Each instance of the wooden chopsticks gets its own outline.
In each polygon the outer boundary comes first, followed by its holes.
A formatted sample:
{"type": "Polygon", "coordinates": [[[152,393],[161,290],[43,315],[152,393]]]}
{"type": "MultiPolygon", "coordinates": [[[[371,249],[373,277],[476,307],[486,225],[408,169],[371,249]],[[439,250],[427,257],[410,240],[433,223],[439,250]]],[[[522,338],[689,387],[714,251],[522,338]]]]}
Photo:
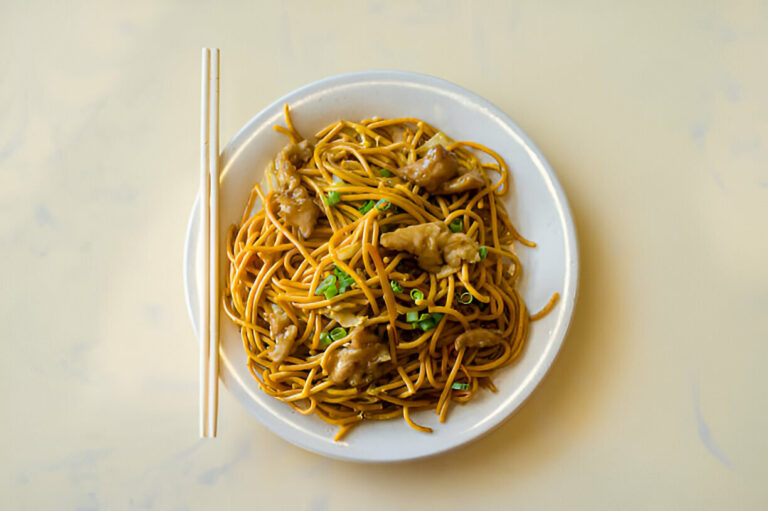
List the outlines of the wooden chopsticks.
{"type": "Polygon", "coordinates": [[[200,201],[200,230],[203,243],[203,267],[204,275],[201,300],[200,355],[200,437],[215,437],[217,429],[218,389],[219,311],[219,226],[218,218],[219,174],[219,57],[220,53],[219,49],[204,48],[202,54],[201,150],[200,201]]]}

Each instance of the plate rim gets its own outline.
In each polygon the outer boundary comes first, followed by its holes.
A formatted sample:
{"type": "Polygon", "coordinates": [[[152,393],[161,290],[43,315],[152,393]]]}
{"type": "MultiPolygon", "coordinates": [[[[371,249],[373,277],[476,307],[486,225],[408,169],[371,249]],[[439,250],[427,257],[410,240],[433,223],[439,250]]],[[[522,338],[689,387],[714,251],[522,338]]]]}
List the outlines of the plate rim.
{"type": "MultiPolygon", "coordinates": [[[[475,93],[445,79],[422,73],[394,70],[372,70],[337,74],[311,82],[287,93],[270,103],[253,116],[241,127],[224,147],[220,155],[222,172],[221,179],[225,177],[228,167],[227,161],[237,156],[236,148],[247,142],[247,138],[253,135],[258,119],[276,107],[281,107],[295,97],[305,97],[308,91],[364,81],[375,80],[429,86],[447,91],[469,102],[481,107],[511,129],[521,140],[525,150],[534,161],[535,166],[546,174],[547,185],[553,196],[559,219],[563,226],[565,274],[565,287],[559,300],[564,308],[562,319],[547,337],[552,347],[540,363],[540,370],[526,383],[519,402],[495,420],[485,424],[470,436],[429,452],[380,457],[363,457],[356,455],[345,456],[342,452],[333,452],[304,441],[301,432],[291,436],[292,431],[286,431],[272,426],[245,406],[246,411],[271,432],[290,443],[317,454],[340,460],[359,462],[398,462],[425,458],[444,453],[468,444],[485,436],[509,420],[528,400],[550,370],[561,349],[570,328],[578,295],[579,270],[580,266],[578,244],[574,219],[567,197],[554,171],[542,153],[525,132],[505,113],[491,102],[475,93]]],[[[195,195],[187,224],[182,267],[186,307],[194,334],[199,343],[199,330],[197,321],[196,304],[192,304],[192,286],[196,288],[194,270],[191,266],[191,255],[196,249],[196,228],[199,218],[200,192],[195,195]]],[[[222,382],[243,407],[238,393],[222,370],[220,376],[222,382]]],[[[222,362],[222,369],[227,368],[225,353],[221,352],[222,362]]],[[[237,381],[237,375],[232,372],[231,379],[237,381]]]]}

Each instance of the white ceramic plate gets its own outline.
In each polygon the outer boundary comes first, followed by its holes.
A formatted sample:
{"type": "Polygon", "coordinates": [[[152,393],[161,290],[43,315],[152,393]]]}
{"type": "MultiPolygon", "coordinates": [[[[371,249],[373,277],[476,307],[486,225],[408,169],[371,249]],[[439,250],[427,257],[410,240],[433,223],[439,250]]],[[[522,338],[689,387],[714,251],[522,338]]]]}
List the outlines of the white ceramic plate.
{"type": "MultiPolygon", "coordinates": [[[[373,71],[336,75],[301,88],[275,101],[246,124],[222,152],[221,233],[238,221],[253,183],[261,181],[266,164],[286,142],[286,137],[273,131],[272,126],[283,122],[282,105],[290,104],[295,125],[306,137],[338,119],[358,120],[371,117],[419,117],[447,133],[452,139],[477,141],[497,151],[511,167],[513,185],[506,199],[512,220],[523,235],[539,244],[537,248],[517,247],[525,271],[520,290],[530,310],[539,310],[555,291],[561,293],[561,300],[549,316],[533,324],[525,350],[515,364],[498,372],[494,379],[499,393],[482,392],[468,405],[453,405],[446,423],[440,424],[432,410],[414,414],[415,421],[433,428],[434,434],[423,434],[412,429],[402,420],[374,421],[357,426],[340,443],[332,440],[337,429],[314,417],[298,414],[287,405],[263,394],[249,372],[238,329],[222,311],[221,342],[221,378],[226,386],[252,415],[276,434],[301,447],[331,457],[360,461],[395,461],[429,456],[462,445],[497,427],[519,407],[543,378],[559,350],[570,322],[577,290],[578,256],[573,221],[564,193],[548,163],[530,140],[504,113],[482,98],[451,83],[429,76],[405,72],[373,71]]],[[[184,268],[187,302],[194,329],[198,332],[200,270],[197,266],[201,249],[197,230],[199,210],[199,198],[193,209],[186,238],[184,268]]]]}

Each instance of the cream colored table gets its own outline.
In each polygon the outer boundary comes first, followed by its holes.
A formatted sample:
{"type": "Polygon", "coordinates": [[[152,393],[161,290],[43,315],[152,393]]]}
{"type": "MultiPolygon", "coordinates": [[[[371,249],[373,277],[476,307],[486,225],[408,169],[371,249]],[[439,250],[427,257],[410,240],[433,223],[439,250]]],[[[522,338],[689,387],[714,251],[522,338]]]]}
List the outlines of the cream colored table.
{"type": "Polygon", "coordinates": [[[250,2],[217,6],[186,2],[0,2],[0,398],[0,508],[16,510],[229,509],[766,509],[768,505],[768,264],[768,6],[763,2],[581,2],[544,6],[542,2],[365,2],[344,2],[250,2]],[[197,424],[197,352],[184,304],[180,262],[186,223],[197,185],[200,47],[222,47],[222,133],[225,140],[267,103],[302,84],[336,73],[373,68],[398,68],[441,76],[483,95],[511,115],[542,149],[561,179],[576,217],[582,258],[581,294],[571,332],[550,374],[519,413],[490,436],[450,454],[408,464],[358,465],[328,460],[293,447],[268,432],[222,391],[219,439],[200,441],[197,424]]]}

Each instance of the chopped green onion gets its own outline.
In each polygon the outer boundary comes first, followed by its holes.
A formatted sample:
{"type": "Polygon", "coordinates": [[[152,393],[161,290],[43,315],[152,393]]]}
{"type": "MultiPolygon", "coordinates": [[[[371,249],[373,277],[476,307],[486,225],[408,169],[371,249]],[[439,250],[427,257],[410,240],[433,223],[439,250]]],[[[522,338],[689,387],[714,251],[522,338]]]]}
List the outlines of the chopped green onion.
{"type": "Polygon", "coordinates": [[[334,286],[329,286],[329,287],[325,289],[323,293],[326,299],[330,299],[334,297],[339,294],[339,290],[334,286]]]}
{"type": "Polygon", "coordinates": [[[419,318],[419,320],[416,325],[426,332],[436,327],[440,322],[444,315],[443,313],[426,313],[428,314],[422,314],[419,318]]]}
{"type": "Polygon", "coordinates": [[[463,292],[457,296],[457,301],[461,304],[467,305],[468,304],[472,303],[473,299],[473,296],[467,291],[463,292]]]}
{"type": "Polygon", "coordinates": [[[376,204],[376,208],[380,211],[384,211],[390,208],[391,203],[390,201],[385,199],[380,199],[376,204]]]}
{"type": "Polygon", "coordinates": [[[463,220],[460,218],[455,218],[449,225],[449,229],[453,232],[459,232],[463,231],[463,220]]]}
{"type": "Polygon", "coordinates": [[[325,293],[328,289],[332,288],[336,291],[336,275],[330,273],[326,278],[321,281],[316,290],[315,295],[320,295],[325,293]]]}
{"type": "Polygon", "coordinates": [[[417,323],[420,328],[424,331],[428,331],[432,329],[436,326],[436,322],[430,318],[429,320],[421,321],[417,323]]]}
{"type": "Polygon", "coordinates": [[[319,337],[320,345],[321,346],[326,346],[332,342],[330,335],[326,332],[322,332],[319,337]]]}
{"type": "Polygon", "coordinates": [[[374,201],[369,199],[364,203],[362,207],[359,208],[359,211],[364,214],[371,210],[374,207],[375,203],[374,201]]]}
{"type": "Polygon", "coordinates": [[[416,288],[415,288],[410,291],[410,296],[415,302],[419,302],[419,301],[424,299],[424,293],[420,290],[416,288]]]}
{"type": "Polygon", "coordinates": [[[403,292],[403,288],[400,283],[397,282],[391,279],[390,284],[391,287],[394,293],[401,293],[403,292]]]}
{"type": "Polygon", "coordinates": [[[324,203],[329,206],[333,206],[340,202],[340,196],[338,192],[339,191],[331,190],[328,194],[328,196],[323,198],[324,203]]]}
{"type": "Polygon", "coordinates": [[[457,390],[468,390],[470,386],[468,385],[470,384],[454,382],[451,387],[452,389],[457,390]]]}
{"type": "Polygon", "coordinates": [[[330,338],[335,341],[342,339],[347,336],[347,332],[343,327],[338,327],[331,330],[330,334],[330,338]]]}
{"type": "Polygon", "coordinates": [[[382,168],[380,170],[380,176],[388,178],[389,177],[393,177],[393,173],[392,173],[386,169],[382,168]]]}
{"type": "Polygon", "coordinates": [[[487,256],[488,252],[488,251],[487,247],[483,246],[481,246],[478,251],[479,255],[481,260],[485,260],[487,256]]]}
{"type": "Polygon", "coordinates": [[[334,274],[338,279],[339,288],[338,290],[341,294],[345,293],[350,286],[354,283],[354,279],[348,274],[336,266],[334,264],[334,274]]]}
{"type": "Polygon", "coordinates": [[[419,312],[417,311],[411,311],[406,313],[406,321],[410,323],[417,322],[419,319],[419,312]]]}
{"type": "Polygon", "coordinates": [[[430,330],[436,326],[442,318],[444,314],[436,313],[423,313],[418,317],[417,321],[414,321],[418,327],[425,331],[430,330]]]}

